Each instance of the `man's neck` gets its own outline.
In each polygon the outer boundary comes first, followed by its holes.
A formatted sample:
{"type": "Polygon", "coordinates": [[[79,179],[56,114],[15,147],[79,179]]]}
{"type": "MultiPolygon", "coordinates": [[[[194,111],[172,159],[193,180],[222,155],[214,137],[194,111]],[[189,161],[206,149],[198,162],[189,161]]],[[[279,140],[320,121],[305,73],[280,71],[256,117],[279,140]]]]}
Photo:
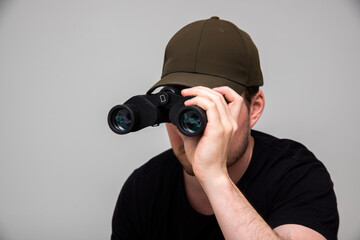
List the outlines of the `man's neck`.
{"type": "MultiPolygon", "coordinates": [[[[209,215],[213,214],[213,212],[209,201],[202,187],[196,177],[191,176],[184,171],[184,182],[186,194],[190,205],[198,212],[205,215],[209,215]]],[[[235,164],[228,168],[228,173],[233,182],[236,184],[238,183],[246,171],[250,163],[253,151],[254,145],[254,138],[250,135],[249,143],[245,152],[243,155],[235,164]]]]}
{"type": "Polygon", "coordinates": [[[250,134],[249,141],[247,148],[245,152],[239,161],[238,161],[232,166],[228,168],[228,172],[230,177],[235,184],[237,184],[245,173],[248,168],[249,165],[252,157],[254,146],[254,139],[250,134]]]}

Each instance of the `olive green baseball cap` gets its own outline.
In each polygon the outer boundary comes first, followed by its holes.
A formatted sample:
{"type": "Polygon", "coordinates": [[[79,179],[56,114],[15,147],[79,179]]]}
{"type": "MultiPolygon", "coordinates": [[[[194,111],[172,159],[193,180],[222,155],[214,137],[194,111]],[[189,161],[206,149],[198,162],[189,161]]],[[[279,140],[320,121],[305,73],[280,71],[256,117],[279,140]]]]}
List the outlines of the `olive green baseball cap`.
{"type": "Polygon", "coordinates": [[[257,48],[248,34],[229,21],[222,20],[217,17],[211,17],[210,19],[202,20],[191,23],[185,26],[172,37],[167,46],[165,52],[163,68],[161,79],[147,91],[148,94],[152,93],[155,89],[161,86],[178,85],[186,87],[201,86],[205,86],[211,88],[222,86],[228,86],[235,90],[240,95],[246,87],[259,86],[263,86],[263,80],[257,48]]]}

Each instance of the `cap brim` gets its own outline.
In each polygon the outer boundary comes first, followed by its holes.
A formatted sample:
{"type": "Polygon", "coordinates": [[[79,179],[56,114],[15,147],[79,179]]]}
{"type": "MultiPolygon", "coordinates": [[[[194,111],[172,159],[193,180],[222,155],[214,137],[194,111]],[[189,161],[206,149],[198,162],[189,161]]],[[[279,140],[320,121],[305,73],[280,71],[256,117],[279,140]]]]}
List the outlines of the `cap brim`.
{"type": "Polygon", "coordinates": [[[227,79],[215,76],[203,74],[195,73],[181,72],[172,73],[167,75],[160,80],[148,90],[147,94],[151,94],[155,89],[162,86],[177,85],[187,87],[203,86],[207,87],[212,88],[223,86],[227,86],[231,88],[239,94],[242,94],[246,87],[240,84],[227,79]]]}

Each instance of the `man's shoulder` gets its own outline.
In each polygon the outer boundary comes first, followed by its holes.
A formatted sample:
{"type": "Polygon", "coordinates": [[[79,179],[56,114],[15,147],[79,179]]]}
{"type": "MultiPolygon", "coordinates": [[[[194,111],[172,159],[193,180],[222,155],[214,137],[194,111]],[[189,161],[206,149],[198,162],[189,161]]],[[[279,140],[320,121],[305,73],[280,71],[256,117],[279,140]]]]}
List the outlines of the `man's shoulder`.
{"type": "Polygon", "coordinates": [[[324,165],[309,149],[299,142],[289,139],[275,137],[265,133],[257,131],[251,131],[255,141],[255,145],[252,158],[251,169],[254,174],[261,172],[268,175],[275,181],[274,175],[281,179],[285,176],[297,175],[299,172],[309,172],[316,173],[320,171],[327,171],[324,165]]]}
{"type": "Polygon", "coordinates": [[[291,139],[285,138],[279,138],[263,132],[252,130],[251,134],[255,140],[255,147],[256,145],[255,151],[258,151],[265,155],[266,154],[271,155],[272,158],[276,157],[288,159],[292,159],[294,161],[299,160],[303,161],[304,160],[317,160],[314,154],[306,147],[301,143],[291,139]]]}
{"type": "Polygon", "coordinates": [[[262,201],[267,198],[268,208],[272,210],[264,213],[264,217],[269,225],[273,228],[282,225],[290,223],[306,226],[320,233],[329,239],[333,239],[336,234],[338,226],[338,217],[336,201],[336,197],[333,190],[333,184],[330,176],[326,168],[322,162],[315,157],[315,155],[302,144],[293,140],[287,139],[282,139],[257,131],[252,131],[252,135],[255,140],[254,161],[258,164],[252,164],[252,181],[248,181],[248,184],[257,182],[252,189],[254,198],[249,197],[248,200],[259,206],[261,212],[262,201]],[[258,195],[258,189],[259,185],[267,191],[266,195],[258,195]]]}
{"type": "Polygon", "coordinates": [[[273,185],[282,186],[287,185],[298,184],[297,179],[301,178],[303,183],[310,184],[315,178],[318,183],[323,182],[322,188],[323,187],[331,188],[333,185],[329,174],[324,164],[309,150],[302,144],[293,140],[287,139],[281,139],[262,132],[252,131],[252,135],[255,140],[255,144],[252,162],[250,163],[249,170],[252,176],[257,176],[261,175],[264,179],[262,181],[266,182],[271,189],[273,185]]]}
{"type": "Polygon", "coordinates": [[[303,144],[297,141],[291,139],[285,138],[279,138],[270,134],[262,132],[255,130],[251,130],[251,134],[254,138],[256,141],[271,147],[272,148],[279,151],[291,149],[299,149],[306,148],[303,144]],[[285,149],[283,148],[286,147],[285,149]]]}

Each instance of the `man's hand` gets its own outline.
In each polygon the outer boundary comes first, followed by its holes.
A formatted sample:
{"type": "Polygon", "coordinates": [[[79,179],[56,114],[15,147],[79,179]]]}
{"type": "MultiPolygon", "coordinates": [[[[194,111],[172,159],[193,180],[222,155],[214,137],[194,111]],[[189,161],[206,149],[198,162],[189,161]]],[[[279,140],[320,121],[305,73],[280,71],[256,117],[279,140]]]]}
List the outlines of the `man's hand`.
{"type": "Polygon", "coordinates": [[[229,149],[234,135],[238,128],[237,120],[239,119],[241,108],[243,101],[242,97],[229,87],[222,87],[211,89],[204,87],[192,87],[194,88],[185,89],[181,92],[183,96],[195,96],[185,102],[185,105],[195,105],[200,107],[206,111],[208,123],[202,136],[194,137],[183,137],[184,145],[187,157],[191,164],[195,175],[199,181],[205,181],[208,179],[215,179],[220,176],[228,175],[227,170],[227,161],[229,149]]]}

